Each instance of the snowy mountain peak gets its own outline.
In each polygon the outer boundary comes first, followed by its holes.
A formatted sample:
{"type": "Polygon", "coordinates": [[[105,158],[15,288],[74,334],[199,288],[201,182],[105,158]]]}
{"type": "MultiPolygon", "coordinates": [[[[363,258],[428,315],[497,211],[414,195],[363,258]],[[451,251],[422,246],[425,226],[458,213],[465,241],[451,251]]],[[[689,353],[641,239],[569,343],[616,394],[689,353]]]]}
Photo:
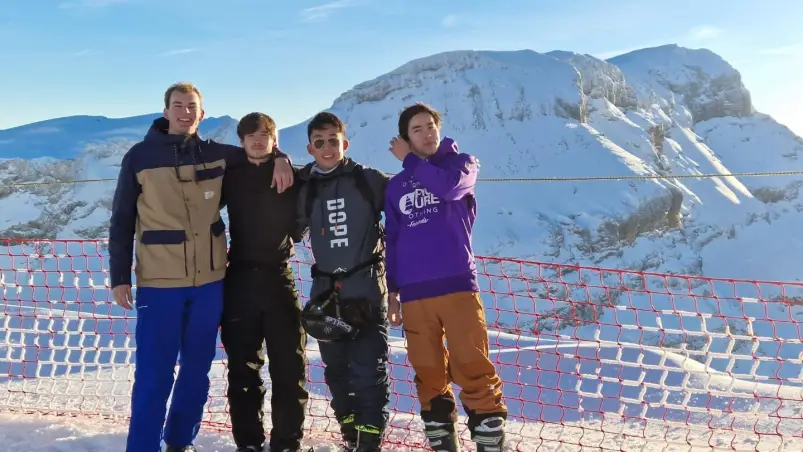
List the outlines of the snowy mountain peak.
{"type": "Polygon", "coordinates": [[[578,89],[579,77],[576,70],[570,65],[534,51],[524,50],[520,51],[459,51],[445,52],[414,60],[372,80],[359,84],[336,99],[331,110],[350,112],[358,105],[390,101],[400,109],[416,100],[427,99],[437,108],[448,110],[446,104],[452,100],[471,99],[479,105],[472,120],[476,127],[483,128],[495,116],[500,120],[522,118],[532,114],[550,114],[582,120],[583,99],[578,89]],[[512,96],[512,101],[521,103],[534,92],[539,96],[536,102],[528,102],[527,111],[504,111],[500,109],[487,116],[480,111],[488,97],[512,96]]]}
{"type": "MultiPolygon", "coordinates": [[[[679,76],[687,76],[686,70],[691,70],[691,73],[708,78],[714,78],[740,76],[738,71],[719,55],[708,49],[692,49],[678,46],[675,44],[639,49],[606,60],[629,71],[639,68],[657,75],[674,73],[679,76]]],[[[673,81],[680,84],[684,82],[683,78],[678,78],[673,81]]],[[[690,77],[685,81],[696,81],[696,77],[690,77]]]]}
{"type": "Polygon", "coordinates": [[[641,107],[648,107],[657,103],[663,108],[672,108],[678,104],[686,104],[690,121],[697,123],[713,118],[733,116],[743,117],[754,113],[750,94],[743,84],[741,74],[725,60],[715,53],[706,49],[688,49],[673,44],[657,47],[637,50],[606,60],[623,70],[629,84],[635,88],[641,107]]]}

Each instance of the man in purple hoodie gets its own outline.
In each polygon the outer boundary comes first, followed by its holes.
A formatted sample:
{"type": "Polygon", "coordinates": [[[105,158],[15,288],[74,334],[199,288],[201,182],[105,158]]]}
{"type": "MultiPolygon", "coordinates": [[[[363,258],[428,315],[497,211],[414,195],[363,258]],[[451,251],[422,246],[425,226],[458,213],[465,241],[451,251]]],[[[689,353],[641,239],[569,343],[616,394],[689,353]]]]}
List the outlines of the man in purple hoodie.
{"type": "Polygon", "coordinates": [[[484,306],[480,298],[471,235],[476,213],[474,190],[479,164],[473,156],[458,151],[457,144],[449,137],[440,140],[441,116],[426,104],[418,103],[405,109],[399,117],[399,136],[391,140],[390,150],[402,163],[404,169],[389,181],[385,197],[387,281],[390,293],[388,318],[394,326],[403,323],[408,346],[408,357],[416,375],[415,381],[429,445],[436,451],[453,452],[460,450],[455,425],[457,418],[456,401],[451,385],[451,380],[462,388],[460,399],[469,417],[468,427],[479,452],[502,451],[507,408],[502,400],[502,383],[490,358],[484,306]],[[444,344],[444,335],[448,343],[448,351],[444,344]]]}

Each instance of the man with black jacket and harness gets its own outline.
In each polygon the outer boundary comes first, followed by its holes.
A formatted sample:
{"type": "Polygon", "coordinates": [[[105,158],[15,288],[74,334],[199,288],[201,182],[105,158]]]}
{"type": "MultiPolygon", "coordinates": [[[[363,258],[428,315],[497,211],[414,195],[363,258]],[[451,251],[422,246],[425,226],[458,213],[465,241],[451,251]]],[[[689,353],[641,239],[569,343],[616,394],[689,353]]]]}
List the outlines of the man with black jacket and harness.
{"type": "Polygon", "coordinates": [[[303,310],[302,321],[309,335],[317,339],[325,367],[324,376],[332,396],[331,405],[341,428],[346,452],[378,452],[388,420],[387,405],[390,393],[387,364],[388,350],[387,289],[385,275],[383,235],[380,222],[387,176],[376,169],[365,167],[343,156],[348,147],[343,122],[332,113],[322,112],[315,116],[308,125],[308,152],[316,159],[298,172],[297,178],[304,181],[299,194],[298,214],[300,231],[308,230],[314,261],[310,300],[303,310]]]}
{"type": "Polygon", "coordinates": [[[276,154],[276,125],[272,118],[262,113],[250,113],[240,120],[236,130],[248,158],[246,163],[226,171],[223,186],[223,201],[227,206],[231,239],[224,288],[224,302],[221,329],[221,340],[228,356],[228,392],[233,436],[239,452],[299,452],[308,394],[306,388],[306,335],[301,327],[301,308],[292,267],[289,262],[294,253],[293,243],[302,239],[296,235],[296,212],[300,180],[295,176],[293,186],[281,193],[270,187],[276,154]],[[271,408],[272,428],[267,449],[263,421],[263,404],[266,391],[260,372],[265,363],[263,344],[266,349],[271,385],[271,408]]]}

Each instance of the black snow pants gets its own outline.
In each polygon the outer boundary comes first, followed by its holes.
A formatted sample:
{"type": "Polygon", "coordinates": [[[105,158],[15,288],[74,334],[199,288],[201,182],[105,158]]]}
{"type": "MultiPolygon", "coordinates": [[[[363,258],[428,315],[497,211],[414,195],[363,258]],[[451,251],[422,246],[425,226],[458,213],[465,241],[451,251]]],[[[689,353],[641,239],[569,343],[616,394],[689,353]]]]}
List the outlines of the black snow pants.
{"type": "Polygon", "coordinates": [[[306,347],[307,336],[300,324],[301,306],[290,265],[270,268],[233,264],[228,269],[225,281],[224,305],[221,329],[221,340],[228,356],[228,396],[234,441],[238,447],[261,446],[265,441],[263,422],[263,409],[266,390],[260,371],[265,363],[264,347],[266,348],[270,381],[272,429],[270,433],[270,450],[297,449],[302,439],[306,405],[309,397],[306,388],[306,347]]]}
{"type": "Polygon", "coordinates": [[[375,324],[362,328],[355,338],[329,342],[320,342],[319,347],[322,360],[325,364],[324,377],[332,396],[331,406],[345,436],[348,440],[354,429],[368,429],[379,434],[385,430],[389,417],[387,406],[390,395],[390,385],[388,373],[388,343],[389,325],[384,311],[378,313],[375,324]]]}

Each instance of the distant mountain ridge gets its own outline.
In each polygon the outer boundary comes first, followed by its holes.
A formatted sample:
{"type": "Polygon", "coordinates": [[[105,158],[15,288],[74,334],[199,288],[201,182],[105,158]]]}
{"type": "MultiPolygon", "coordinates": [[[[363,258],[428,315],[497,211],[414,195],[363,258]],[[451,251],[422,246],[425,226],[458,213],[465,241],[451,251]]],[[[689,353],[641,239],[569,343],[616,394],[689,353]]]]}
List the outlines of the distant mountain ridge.
{"type": "MultiPolygon", "coordinates": [[[[108,141],[131,140],[136,141],[141,140],[154,119],[163,116],[160,112],[123,118],[109,118],[102,116],[91,116],[85,115],[65,117],[41,121],[0,131],[0,159],[22,158],[26,159],[44,157],[67,159],[74,157],[83,150],[83,146],[93,143],[100,143],[108,141]]],[[[237,121],[228,116],[205,118],[198,129],[205,136],[220,134],[222,130],[227,130],[234,126],[236,135],[237,121]]],[[[230,140],[231,136],[224,136],[223,140],[230,140]]]]}

